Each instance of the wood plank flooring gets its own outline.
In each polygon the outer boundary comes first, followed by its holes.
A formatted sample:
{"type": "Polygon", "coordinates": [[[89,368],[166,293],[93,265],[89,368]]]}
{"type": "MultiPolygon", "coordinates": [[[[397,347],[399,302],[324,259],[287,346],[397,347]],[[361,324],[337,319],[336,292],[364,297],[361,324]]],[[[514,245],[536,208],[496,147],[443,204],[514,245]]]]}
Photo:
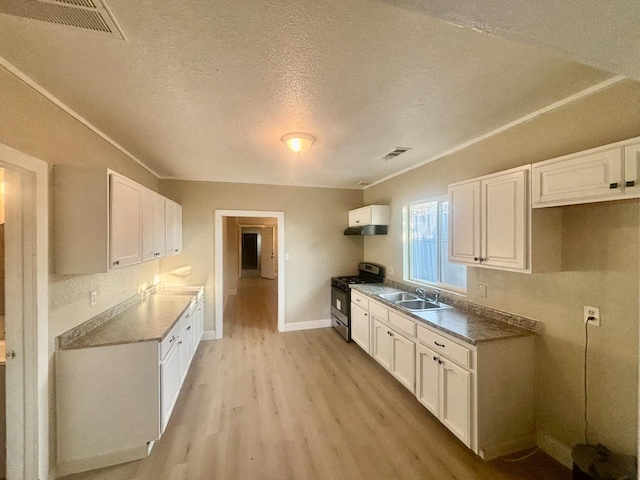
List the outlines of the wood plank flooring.
{"type": "Polygon", "coordinates": [[[201,343],[166,431],[148,459],[64,478],[68,480],[165,480],[263,479],[284,480],[375,479],[472,480],[562,480],[571,478],[571,472],[540,451],[522,462],[510,463],[500,459],[486,463],[471,452],[418,403],[411,394],[354,343],[347,344],[332,328],[284,333],[277,333],[275,289],[277,281],[258,278],[241,278],[237,296],[230,299],[225,314],[225,339],[201,343]]]}

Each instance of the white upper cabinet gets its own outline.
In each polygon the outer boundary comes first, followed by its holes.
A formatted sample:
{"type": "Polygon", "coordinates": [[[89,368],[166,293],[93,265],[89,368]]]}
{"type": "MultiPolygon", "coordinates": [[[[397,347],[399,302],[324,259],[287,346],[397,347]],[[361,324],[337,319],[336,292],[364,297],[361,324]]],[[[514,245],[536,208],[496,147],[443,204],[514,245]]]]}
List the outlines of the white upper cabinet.
{"type": "Polygon", "coordinates": [[[483,265],[519,269],[527,269],[527,248],[526,243],[528,222],[527,214],[529,206],[527,195],[527,181],[528,169],[523,169],[510,173],[500,174],[481,181],[481,202],[482,206],[481,219],[481,256],[479,260],[483,265]]]}
{"type": "Polygon", "coordinates": [[[529,167],[526,166],[449,186],[449,261],[479,266],[520,271],[526,271],[530,269],[529,243],[530,239],[530,222],[528,192],[528,183],[529,167]]]}
{"type": "Polygon", "coordinates": [[[160,195],[150,190],[146,189],[143,193],[142,228],[142,259],[147,260],[164,257],[165,253],[166,236],[165,231],[165,199],[160,195]]]}
{"type": "Polygon", "coordinates": [[[348,215],[349,219],[349,227],[353,227],[371,225],[389,225],[389,205],[371,205],[354,210],[350,210],[348,215]]]}
{"type": "Polygon", "coordinates": [[[182,206],[168,199],[165,199],[166,237],[166,255],[168,256],[178,254],[182,252],[182,206]]]}
{"type": "Polygon", "coordinates": [[[111,268],[117,268],[141,262],[142,258],[142,207],[143,187],[119,175],[111,173],[110,223],[110,254],[111,268]]]}
{"type": "Polygon", "coordinates": [[[640,160],[640,142],[637,138],[533,164],[532,169],[533,180],[532,205],[536,208],[614,200],[640,196],[640,188],[638,184],[638,164],[640,160]]]}
{"type": "Polygon", "coordinates": [[[450,214],[449,225],[449,257],[451,261],[466,263],[477,262],[481,255],[480,248],[480,213],[481,209],[480,200],[480,181],[470,181],[463,183],[449,186],[449,210],[450,214]]]}
{"type": "Polygon", "coordinates": [[[165,227],[165,198],[154,192],[106,168],[55,165],[53,186],[54,200],[53,226],[55,274],[84,274],[107,273],[111,270],[164,256],[166,239],[172,238],[174,247],[173,255],[182,250],[181,206],[173,202],[172,231],[168,236],[165,227]]]}

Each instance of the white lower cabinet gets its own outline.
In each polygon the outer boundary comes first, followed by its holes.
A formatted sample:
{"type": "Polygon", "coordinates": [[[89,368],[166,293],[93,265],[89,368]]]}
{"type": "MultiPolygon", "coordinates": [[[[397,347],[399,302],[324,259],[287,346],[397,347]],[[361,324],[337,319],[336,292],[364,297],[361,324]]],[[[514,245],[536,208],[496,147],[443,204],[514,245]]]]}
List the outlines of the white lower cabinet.
{"type": "Polygon", "coordinates": [[[375,301],[368,299],[368,311],[352,303],[352,315],[361,318],[368,312],[370,330],[370,355],[415,395],[419,401],[468,447],[484,459],[491,459],[535,445],[534,390],[534,351],[535,335],[479,343],[472,345],[375,301]]]}
{"type": "Polygon", "coordinates": [[[471,372],[456,365],[451,361],[443,358],[436,352],[418,343],[416,350],[417,375],[416,382],[416,397],[431,412],[468,447],[470,446],[471,432],[471,372]]]}
{"type": "Polygon", "coordinates": [[[373,356],[384,367],[402,384],[413,393],[415,384],[415,343],[402,335],[393,329],[385,325],[378,320],[374,320],[374,341],[373,356]]]}
{"type": "Polygon", "coordinates": [[[147,341],[56,351],[56,382],[58,443],[58,474],[62,476],[140,459],[148,456],[150,444],[160,438],[167,426],[198,343],[202,334],[202,302],[193,301],[161,342],[147,341]],[[194,324],[200,332],[195,334],[194,324]]]}
{"type": "Polygon", "coordinates": [[[181,358],[180,349],[177,345],[170,349],[160,364],[161,420],[161,433],[163,433],[166,427],[178,397],[180,391],[181,381],[181,358]]]}
{"type": "Polygon", "coordinates": [[[365,352],[369,353],[370,349],[370,330],[371,330],[368,311],[354,303],[351,303],[351,337],[365,352]]]}

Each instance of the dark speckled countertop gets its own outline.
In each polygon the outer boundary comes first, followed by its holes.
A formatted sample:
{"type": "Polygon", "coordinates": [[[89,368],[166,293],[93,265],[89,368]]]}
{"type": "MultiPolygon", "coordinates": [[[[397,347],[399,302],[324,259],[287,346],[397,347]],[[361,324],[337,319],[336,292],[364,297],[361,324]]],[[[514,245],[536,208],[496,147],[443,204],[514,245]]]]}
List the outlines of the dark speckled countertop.
{"type": "Polygon", "coordinates": [[[415,312],[411,312],[399,307],[393,303],[382,299],[378,295],[382,293],[402,292],[407,291],[381,284],[361,284],[352,286],[352,289],[380,303],[387,307],[411,318],[418,324],[422,323],[446,333],[467,343],[474,345],[479,343],[533,335],[535,332],[503,321],[490,318],[474,313],[460,310],[448,305],[444,308],[415,312]]]}
{"type": "Polygon", "coordinates": [[[149,296],[63,347],[63,349],[74,349],[150,341],[161,341],[166,336],[189,306],[195,297],[196,292],[189,294],[185,293],[179,294],[174,293],[170,294],[156,293],[149,296]]]}

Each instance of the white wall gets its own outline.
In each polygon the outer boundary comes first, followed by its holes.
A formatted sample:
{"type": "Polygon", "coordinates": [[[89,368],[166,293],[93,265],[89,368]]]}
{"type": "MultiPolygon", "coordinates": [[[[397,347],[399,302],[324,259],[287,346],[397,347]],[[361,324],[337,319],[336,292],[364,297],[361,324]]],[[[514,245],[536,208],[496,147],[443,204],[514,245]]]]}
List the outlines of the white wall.
{"type": "MultiPolygon", "coordinates": [[[[583,440],[583,356],[584,342],[583,305],[600,306],[602,315],[602,327],[590,329],[589,368],[589,415],[590,441],[603,443],[616,451],[635,454],[637,445],[638,349],[639,222],[640,206],[638,200],[562,207],[562,236],[563,272],[529,275],[472,267],[468,269],[468,301],[539,320],[545,327],[537,342],[536,384],[537,398],[537,429],[543,440],[557,440],[567,448],[583,440]],[[477,295],[478,284],[488,285],[487,299],[477,295]]],[[[552,112],[439,160],[365,190],[365,204],[391,204],[391,223],[388,236],[373,237],[365,239],[365,258],[394,267],[397,279],[403,279],[401,209],[404,203],[446,194],[448,184],[640,135],[640,82],[626,81],[606,90],[552,112]]]]}

